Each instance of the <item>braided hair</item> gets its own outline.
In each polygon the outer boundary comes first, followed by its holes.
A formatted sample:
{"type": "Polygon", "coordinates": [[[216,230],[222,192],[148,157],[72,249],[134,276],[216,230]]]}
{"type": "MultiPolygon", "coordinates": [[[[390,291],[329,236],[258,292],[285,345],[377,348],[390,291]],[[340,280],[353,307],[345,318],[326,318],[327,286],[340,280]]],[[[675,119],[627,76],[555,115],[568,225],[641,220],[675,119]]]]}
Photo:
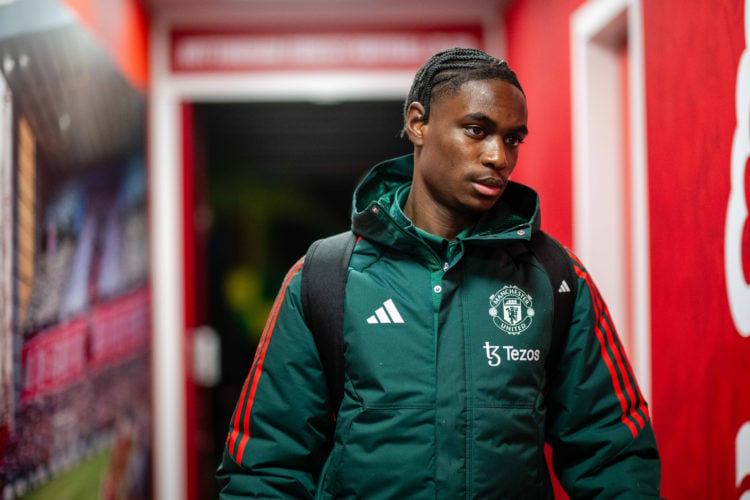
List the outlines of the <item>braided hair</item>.
{"type": "Polygon", "coordinates": [[[461,85],[469,81],[496,79],[505,81],[513,85],[523,93],[521,86],[514,72],[504,60],[500,60],[478,49],[457,47],[437,53],[430,58],[417,72],[407,97],[404,103],[403,113],[404,117],[404,127],[402,131],[402,137],[406,132],[406,121],[409,107],[414,102],[418,102],[424,106],[424,113],[421,118],[424,122],[429,118],[431,101],[434,97],[458,92],[461,85]]]}

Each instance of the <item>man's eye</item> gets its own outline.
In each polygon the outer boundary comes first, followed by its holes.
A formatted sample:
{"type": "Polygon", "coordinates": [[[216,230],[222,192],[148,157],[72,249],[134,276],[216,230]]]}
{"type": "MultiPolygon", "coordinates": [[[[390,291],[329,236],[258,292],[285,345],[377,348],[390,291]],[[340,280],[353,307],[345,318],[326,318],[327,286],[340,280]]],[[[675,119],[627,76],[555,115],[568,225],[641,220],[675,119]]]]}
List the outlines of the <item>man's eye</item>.
{"type": "Polygon", "coordinates": [[[506,145],[507,144],[511,146],[517,146],[523,143],[523,137],[516,135],[510,135],[505,138],[506,145]]]}
{"type": "Polygon", "coordinates": [[[465,129],[470,135],[475,136],[481,136],[484,134],[484,130],[481,127],[477,126],[473,126],[469,125],[471,126],[466,126],[465,129]]]}

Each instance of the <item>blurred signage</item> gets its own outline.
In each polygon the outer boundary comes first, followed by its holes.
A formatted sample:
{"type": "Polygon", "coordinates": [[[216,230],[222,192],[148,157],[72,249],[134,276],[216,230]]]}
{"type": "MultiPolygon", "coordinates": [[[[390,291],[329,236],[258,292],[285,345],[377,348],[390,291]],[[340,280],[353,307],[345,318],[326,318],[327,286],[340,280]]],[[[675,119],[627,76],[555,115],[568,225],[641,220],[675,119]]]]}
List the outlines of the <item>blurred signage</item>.
{"type": "Polygon", "coordinates": [[[84,377],[86,369],[86,343],[87,323],[85,319],[77,319],[68,323],[53,327],[46,331],[42,332],[23,345],[22,352],[22,362],[24,369],[23,386],[21,396],[22,403],[35,399],[41,395],[61,389],[84,377]]]}
{"type": "Polygon", "coordinates": [[[482,32],[479,26],[437,27],[429,29],[414,29],[369,31],[261,33],[251,32],[207,32],[183,30],[176,30],[171,33],[171,66],[173,72],[223,72],[316,69],[407,69],[412,70],[420,66],[435,52],[455,46],[482,48],[482,32]]]}
{"type": "Polygon", "coordinates": [[[743,337],[750,337],[750,257],[748,222],[748,201],[747,197],[750,192],[747,181],[747,175],[750,170],[750,48],[750,1],[746,1],[745,32],[748,38],[738,66],[735,95],[736,126],[733,137],[730,172],[731,188],[728,204],[725,228],[725,274],[728,300],[733,321],[739,334],[743,337]]]}
{"type": "Polygon", "coordinates": [[[22,345],[22,362],[24,373],[21,401],[25,403],[50,393],[64,389],[85,377],[89,370],[103,368],[144,353],[148,350],[150,341],[149,332],[150,312],[149,289],[144,287],[123,297],[95,306],[90,313],[63,324],[55,326],[41,332],[22,345]]]}
{"type": "Polygon", "coordinates": [[[127,296],[98,306],[91,312],[91,365],[98,368],[146,351],[149,347],[150,340],[149,329],[150,318],[149,297],[149,289],[145,287],[127,296]]]}

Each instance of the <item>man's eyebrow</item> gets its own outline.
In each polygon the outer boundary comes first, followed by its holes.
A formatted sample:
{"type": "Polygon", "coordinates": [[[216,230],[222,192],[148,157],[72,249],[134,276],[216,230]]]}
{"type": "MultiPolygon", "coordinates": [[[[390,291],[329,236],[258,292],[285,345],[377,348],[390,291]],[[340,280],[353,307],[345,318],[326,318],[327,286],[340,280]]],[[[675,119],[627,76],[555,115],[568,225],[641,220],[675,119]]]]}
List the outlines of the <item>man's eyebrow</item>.
{"type": "Polygon", "coordinates": [[[518,135],[528,136],[529,132],[527,127],[526,125],[522,125],[520,126],[511,128],[508,132],[511,133],[520,134],[518,135]]]}
{"type": "MultiPolygon", "coordinates": [[[[489,124],[496,125],[496,123],[488,116],[482,112],[473,112],[475,113],[470,113],[465,116],[465,119],[475,120],[489,124]]],[[[516,127],[513,127],[506,132],[513,133],[525,136],[527,136],[529,133],[528,129],[526,125],[520,125],[516,127]]]]}
{"type": "Polygon", "coordinates": [[[489,123],[494,123],[494,121],[485,114],[481,112],[473,112],[475,113],[470,113],[465,116],[466,119],[470,119],[489,123]]]}

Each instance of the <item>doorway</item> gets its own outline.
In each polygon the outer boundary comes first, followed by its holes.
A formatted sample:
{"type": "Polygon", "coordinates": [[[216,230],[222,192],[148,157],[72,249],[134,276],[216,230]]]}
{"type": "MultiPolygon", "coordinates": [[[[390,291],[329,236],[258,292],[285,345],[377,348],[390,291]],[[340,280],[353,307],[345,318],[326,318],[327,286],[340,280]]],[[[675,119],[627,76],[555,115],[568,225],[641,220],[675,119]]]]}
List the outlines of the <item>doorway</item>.
{"type": "Polygon", "coordinates": [[[219,340],[221,375],[218,381],[189,389],[187,401],[199,434],[192,446],[197,452],[196,477],[205,478],[205,484],[198,485],[200,499],[218,496],[212,474],[220,460],[230,419],[251,364],[254,352],[276,293],[286,273],[314,239],[348,229],[350,221],[352,192],[359,180],[377,162],[411,152],[411,142],[400,136],[403,103],[400,99],[333,102],[292,101],[266,102],[195,102],[189,105],[192,125],[185,135],[193,137],[191,150],[184,153],[193,165],[194,189],[185,197],[193,200],[193,297],[195,325],[208,326],[219,340]]]}

